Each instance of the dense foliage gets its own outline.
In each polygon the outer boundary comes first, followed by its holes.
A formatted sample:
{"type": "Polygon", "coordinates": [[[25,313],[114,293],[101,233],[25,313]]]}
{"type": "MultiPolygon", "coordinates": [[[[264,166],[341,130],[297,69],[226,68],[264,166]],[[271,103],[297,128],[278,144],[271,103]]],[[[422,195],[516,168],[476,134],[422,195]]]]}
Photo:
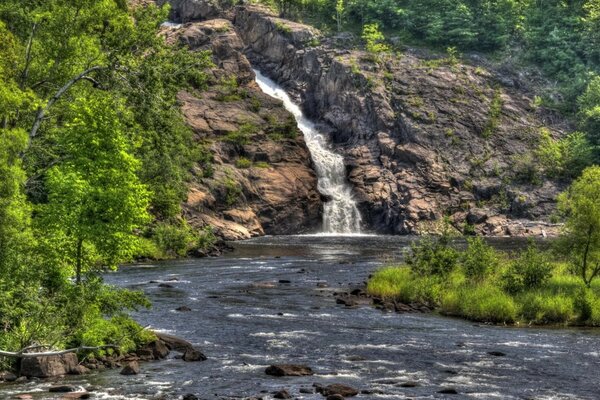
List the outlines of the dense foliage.
{"type": "MultiPolygon", "coordinates": [[[[192,142],[192,133],[184,123],[176,102],[176,93],[180,88],[201,89],[206,81],[204,70],[210,65],[209,54],[168,45],[158,29],[169,11],[155,6],[132,7],[122,0],[5,0],[0,3],[0,349],[19,350],[34,343],[54,347],[115,343],[127,351],[149,336],[124,314],[125,310],[148,305],[142,294],[110,287],[103,283],[99,273],[133,257],[148,246],[148,237],[168,225],[179,227],[180,203],[186,193],[185,183],[190,166],[202,154],[192,142]],[[157,220],[162,221],[156,229],[148,225],[157,220]]],[[[195,235],[196,243],[206,239],[207,235],[195,235]]],[[[165,243],[154,240],[157,248],[165,243]]],[[[180,228],[188,235],[189,227],[180,228]]]]}

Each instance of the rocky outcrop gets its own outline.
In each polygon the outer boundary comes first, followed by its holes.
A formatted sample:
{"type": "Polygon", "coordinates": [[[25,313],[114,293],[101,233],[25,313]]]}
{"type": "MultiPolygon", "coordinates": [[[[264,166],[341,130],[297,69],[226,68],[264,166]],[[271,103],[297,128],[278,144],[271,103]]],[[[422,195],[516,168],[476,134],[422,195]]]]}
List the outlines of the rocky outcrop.
{"type": "Polygon", "coordinates": [[[26,357],[21,360],[20,371],[20,376],[39,378],[45,378],[65,375],[68,374],[77,367],[78,363],[77,354],[72,353],[61,355],[44,356],[36,357],[26,357]]]}
{"type": "Polygon", "coordinates": [[[194,176],[184,208],[185,218],[195,227],[211,226],[217,235],[228,240],[246,239],[256,235],[301,233],[316,230],[320,225],[322,206],[309,152],[291,114],[284,109],[282,103],[262,93],[254,81],[254,73],[243,51],[245,46],[228,20],[214,19],[209,21],[186,24],[180,28],[166,30],[168,40],[185,44],[193,51],[212,50],[214,66],[209,72],[211,84],[208,90],[200,92],[182,91],[178,97],[185,119],[195,133],[197,142],[209,149],[212,160],[208,165],[199,165],[193,172],[194,176]]]}
{"type": "Polygon", "coordinates": [[[506,79],[486,69],[461,64],[450,58],[431,58],[406,49],[403,54],[379,56],[344,47],[355,42],[352,35],[344,34],[326,39],[311,27],[277,18],[266,9],[252,6],[241,6],[236,9],[234,23],[248,48],[246,54],[253,64],[281,84],[301,102],[309,116],[321,123],[324,131],[329,132],[335,149],[343,155],[367,229],[382,233],[417,233],[436,230],[443,216],[448,216],[456,228],[492,235],[532,235],[550,233],[556,228],[546,221],[553,210],[556,195],[563,187],[555,182],[530,176],[528,160],[538,143],[540,129],[545,127],[553,136],[560,136],[565,128],[543,110],[533,106],[533,95],[506,83],[506,79]]]}

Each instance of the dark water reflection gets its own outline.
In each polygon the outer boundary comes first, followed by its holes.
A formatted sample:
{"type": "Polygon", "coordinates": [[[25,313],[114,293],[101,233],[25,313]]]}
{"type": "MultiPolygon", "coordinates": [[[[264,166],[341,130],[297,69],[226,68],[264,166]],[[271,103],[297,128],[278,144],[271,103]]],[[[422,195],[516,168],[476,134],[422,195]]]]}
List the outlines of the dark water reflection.
{"type": "MultiPolygon", "coordinates": [[[[257,395],[286,387],[298,399],[323,399],[320,395],[300,394],[299,389],[314,384],[339,382],[375,392],[358,398],[387,399],[479,398],[485,399],[600,399],[600,336],[596,330],[561,330],[493,327],[431,315],[384,314],[368,307],[349,309],[336,305],[331,292],[337,288],[360,284],[382,264],[399,260],[405,248],[413,239],[408,237],[356,237],[288,236],[256,239],[236,244],[236,252],[217,259],[189,260],[123,268],[120,272],[107,276],[108,281],[115,284],[144,290],[154,304],[153,309],[135,314],[141,324],[181,336],[202,347],[210,360],[200,363],[186,363],[173,358],[143,365],[143,373],[134,377],[121,377],[116,371],[70,380],[85,385],[93,384],[99,388],[98,398],[149,399],[160,398],[175,399],[185,393],[194,393],[205,399],[257,395]],[[313,367],[317,374],[312,377],[275,379],[264,375],[264,368],[272,363],[301,363],[313,367]],[[455,387],[460,395],[445,395],[436,392],[447,386],[455,387]],[[161,288],[149,281],[169,281],[174,288],[161,288]],[[419,387],[405,388],[398,384],[408,381],[418,382],[419,387]],[[193,311],[180,313],[173,310],[183,304],[193,311]],[[505,357],[490,356],[490,350],[506,353],[505,357]],[[328,282],[330,289],[317,288],[318,282],[328,282]],[[291,284],[280,284],[279,280],[289,280],[291,284]]],[[[511,249],[524,245],[522,240],[496,239],[492,242],[499,248],[511,249]]],[[[30,388],[43,390],[47,384],[30,384],[30,388]]],[[[10,390],[23,392],[25,388],[21,386],[10,390]]]]}

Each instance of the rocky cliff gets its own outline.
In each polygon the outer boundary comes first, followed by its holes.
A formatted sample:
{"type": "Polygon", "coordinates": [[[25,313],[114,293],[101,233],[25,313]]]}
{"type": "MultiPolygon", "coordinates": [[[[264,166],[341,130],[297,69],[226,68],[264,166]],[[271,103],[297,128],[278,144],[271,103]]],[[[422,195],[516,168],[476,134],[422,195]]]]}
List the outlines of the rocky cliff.
{"type": "Polygon", "coordinates": [[[553,211],[555,195],[563,188],[555,182],[528,176],[528,159],[538,144],[541,129],[547,129],[554,136],[562,136],[564,128],[551,113],[533,106],[533,95],[521,89],[511,79],[480,67],[465,65],[452,57],[433,58],[408,50],[390,55],[373,55],[356,49],[354,38],[346,33],[327,38],[311,27],[277,18],[264,8],[243,6],[236,9],[234,22],[247,48],[247,54],[251,62],[294,94],[311,117],[319,121],[330,134],[335,149],[344,155],[350,181],[354,186],[367,229],[382,233],[416,233],[435,229],[436,221],[447,215],[457,228],[493,235],[513,235],[536,234],[554,230],[552,224],[532,221],[546,221],[553,211]]]}
{"type": "Polygon", "coordinates": [[[209,90],[196,93],[180,92],[178,98],[187,122],[195,132],[198,143],[208,147],[213,159],[195,169],[188,197],[183,207],[186,219],[195,227],[212,226],[216,234],[228,240],[236,240],[267,234],[303,233],[317,230],[320,225],[322,205],[309,152],[291,114],[286,111],[280,102],[262,93],[254,81],[254,72],[243,53],[244,45],[230,22],[223,19],[214,19],[210,21],[191,23],[167,31],[168,40],[185,44],[193,51],[212,50],[214,66],[209,72],[210,80],[209,90]]]}
{"type": "Polygon", "coordinates": [[[223,12],[216,2],[196,0],[171,0],[177,20],[204,19],[219,15],[228,19],[187,24],[176,32],[177,37],[193,49],[213,49],[216,68],[211,72],[216,83],[237,75],[237,88],[222,84],[199,96],[184,92],[179,96],[187,119],[202,141],[210,141],[216,164],[214,176],[198,178],[192,185],[185,208],[189,219],[198,224],[211,223],[227,238],[240,238],[267,233],[296,233],[318,228],[321,201],[307,151],[300,137],[291,139],[273,132],[292,129],[289,114],[275,101],[262,94],[253,83],[250,63],[285,87],[330,137],[334,149],[344,157],[366,229],[380,233],[409,234],[436,230],[443,217],[447,217],[457,229],[489,235],[527,235],[550,234],[557,228],[548,222],[561,184],[530,174],[530,157],[538,144],[541,128],[558,138],[566,128],[558,117],[534,105],[533,96],[515,79],[481,67],[466,65],[451,57],[435,57],[410,49],[386,55],[373,55],[357,49],[357,41],[350,33],[327,37],[311,27],[278,18],[262,7],[241,5],[223,12]],[[240,132],[251,131],[251,141],[240,144],[230,138],[240,132]],[[240,194],[232,205],[232,192],[240,194]],[[246,165],[250,159],[251,168],[239,168],[246,165]]]}

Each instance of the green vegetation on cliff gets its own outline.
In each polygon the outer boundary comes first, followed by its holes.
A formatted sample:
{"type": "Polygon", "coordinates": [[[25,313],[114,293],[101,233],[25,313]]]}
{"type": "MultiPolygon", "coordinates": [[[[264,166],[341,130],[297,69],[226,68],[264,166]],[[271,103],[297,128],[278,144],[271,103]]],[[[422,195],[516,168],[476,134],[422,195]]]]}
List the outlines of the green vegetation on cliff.
{"type": "Polygon", "coordinates": [[[406,266],[386,268],[376,273],[368,283],[368,292],[373,295],[409,303],[425,303],[438,309],[444,314],[458,316],[477,321],[500,323],[568,324],[600,326],[600,252],[600,167],[589,167],[560,199],[561,208],[568,219],[562,236],[558,241],[554,253],[541,251],[532,242],[527,249],[515,255],[500,253],[488,245],[480,238],[469,238],[466,250],[460,251],[451,246],[448,233],[436,238],[427,237],[412,246],[406,257],[406,266]]]}
{"type": "Polygon", "coordinates": [[[124,350],[130,350],[149,336],[123,312],[148,304],[142,294],[105,285],[99,274],[147,250],[149,241],[140,235],[147,230],[159,251],[177,253],[188,245],[187,238],[168,241],[177,234],[170,231],[189,229],[177,222],[181,200],[185,198],[187,174],[193,162],[203,156],[192,143],[192,133],[183,121],[175,96],[180,88],[202,89],[206,80],[203,70],[210,64],[209,54],[167,45],[159,30],[169,11],[155,6],[129,7],[125,1],[107,0],[49,1],[6,0],[0,5],[0,349],[15,351],[35,343],[56,348],[68,346],[116,344],[124,350]],[[148,225],[157,220],[163,221],[155,228],[148,225]],[[169,231],[164,225],[176,226],[169,231]]]}

